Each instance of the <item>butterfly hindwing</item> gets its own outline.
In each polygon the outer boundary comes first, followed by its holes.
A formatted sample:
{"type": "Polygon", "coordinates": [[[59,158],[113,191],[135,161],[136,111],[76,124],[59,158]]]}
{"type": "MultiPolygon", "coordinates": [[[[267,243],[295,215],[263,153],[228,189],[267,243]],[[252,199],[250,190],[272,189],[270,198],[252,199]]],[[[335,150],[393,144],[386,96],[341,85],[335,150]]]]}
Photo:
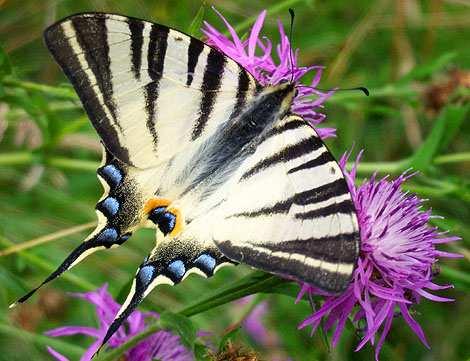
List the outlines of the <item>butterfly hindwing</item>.
{"type": "Polygon", "coordinates": [[[256,83],[252,76],[231,59],[197,39],[165,26],[119,15],[96,13],[86,13],[72,16],[53,25],[45,31],[45,40],[49,49],[75,88],[93,124],[108,150],[122,161],[138,168],[148,168],[166,161],[193,142],[206,138],[223,121],[234,117],[256,90],[256,83]]]}
{"type": "Polygon", "coordinates": [[[234,177],[238,179],[229,189],[225,200],[211,217],[217,219],[212,232],[214,241],[222,252],[231,259],[274,273],[291,276],[335,293],[342,291],[349,283],[359,250],[359,235],[355,209],[343,174],[337,163],[311,126],[297,116],[287,116],[273,127],[258,145],[256,152],[245,160],[234,177]]]}
{"type": "Polygon", "coordinates": [[[195,273],[205,277],[211,277],[217,270],[226,265],[234,264],[236,263],[222,254],[212,242],[203,242],[192,239],[179,239],[165,238],[159,231],[156,238],[160,240],[150,254],[138,268],[130,290],[126,299],[108,330],[101,344],[105,344],[132,312],[153,289],[159,285],[163,284],[174,285],[179,283],[189,275],[195,273]]]}

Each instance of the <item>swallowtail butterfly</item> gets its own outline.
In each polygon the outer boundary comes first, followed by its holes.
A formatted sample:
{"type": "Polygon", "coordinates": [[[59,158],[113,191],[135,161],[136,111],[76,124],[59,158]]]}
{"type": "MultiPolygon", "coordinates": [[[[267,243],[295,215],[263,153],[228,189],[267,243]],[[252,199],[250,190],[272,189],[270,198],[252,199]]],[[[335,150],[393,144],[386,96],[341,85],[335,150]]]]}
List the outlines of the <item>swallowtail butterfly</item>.
{"type": "Polygon", "coordinates": [[[210,277],[223,265],[240,262],[271,273],[290,276],[333,293],[339,293],[348,286],[359,251],[358,223],[352,199],[340,168],[313,128],[290,109],[296,91],[293,82],[263,87],[249,73],[233,60],[197,39],[162,25],[120,15],[97,13],[72,15],[45,30],[45,43],[73,85],[103,144],[103,161],[97,172],[105,191],[97,206],[98,226],[40,286],[17,301],[24,302],[41,286],[57,277],[96,251],[121,245],[140,227],[156,228],[156,245],[138,269],[129,294],[104,339],[104,344],[128,316],[155,286],[164,283],[172,285],[181,282],[190,272],[210,277]]]}

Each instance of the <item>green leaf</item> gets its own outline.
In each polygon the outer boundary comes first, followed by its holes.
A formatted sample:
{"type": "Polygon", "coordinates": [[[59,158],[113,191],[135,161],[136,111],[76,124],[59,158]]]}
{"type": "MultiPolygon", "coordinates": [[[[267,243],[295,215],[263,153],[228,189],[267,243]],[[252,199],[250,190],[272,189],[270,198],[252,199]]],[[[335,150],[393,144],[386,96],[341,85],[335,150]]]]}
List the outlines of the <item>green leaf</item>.
{"type": "Polygon", "coordinates": [[[4,50],[2,46],[0,44],[0,81],[4,76],[9,75],[12,73],[12,68],[11,63],[7,54],[4,50]]]}
{"type": "Polygon", "coordinates": [[[456,57],[457,53],[453,52],[449,52],[442,55],[430,63],[414,67],[412,70],[399,80],[399,83],[405,83],[414,80],[425,80],[430,77],[434,74],[440,71],[446,66],[450,64],[456,57]]]}
{"type": "Polygon", "coordinates": [[[285,295],[293,298],[297,298],[298,292],[299,294],[300,289],[299,285],[295,283],[284,283],[264,291],[264,293],[277,294],[285,295]]]}
{"type": "Polygon", "coordinates": [[[464,119],[469,107],[468,105],[464,106],[450,104],[443,108],[438,117],[432,130],[424,142],[411,158],[411,166],[418,170],[427,170],[435,157],[444,144],[448,144],[451,140],[447,133],[455,133],[464,119]]]}
{"type": "Polygon", "coordinates": [[[470,104],[466,104],[460,107],[462,114],[455,114],[448,120],[445,133],[444,132],[443,138],[440,144],[440,150],[445,150],[458,133],[459,130],[463,123],[466,118],[467,120],[467,115],[470,110],[470,104]]]}
{"type": "Polygon", "coordinates": [[[196,37],[199,37],[200,33],[200,30],[202,26],[205,13],[205,11],[206,3],[203,1],[199,9],[194,18],[189,26],[187,31],[189,35],[196,37]]]}
{"type": "Polygon", "coordinates": [[[259,271],[255,271],[244,277],[238,281],[230,284],[217,290],[207,297],[194,304],[187,307],[180,311],[179,313],[187,316],[191,316],[197,314],[224,304],[255,293],[264,292],[278,285],[285,283],[290,281],[259,271]]]}
{"type": "Polygon", "coordinates": [[[172,313],[168,311],[164,311],[160,316],[160,324],[163,329],[167,329],[173,331],[179,335],[183,344],[192,350],[193,350],[196,338],[196,329],[193,324],[191,320],[187,317],[179,314],[172,313]]]}

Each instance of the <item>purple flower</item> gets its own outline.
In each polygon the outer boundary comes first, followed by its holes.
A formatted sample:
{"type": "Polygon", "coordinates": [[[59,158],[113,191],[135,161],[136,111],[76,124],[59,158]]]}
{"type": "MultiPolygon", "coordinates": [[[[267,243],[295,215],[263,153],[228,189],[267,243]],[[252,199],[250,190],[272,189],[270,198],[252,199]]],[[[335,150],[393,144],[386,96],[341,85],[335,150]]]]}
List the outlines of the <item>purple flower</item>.
{"type": "Polygon", "coordinates": [[[355,324],[364,324],[363,336],[355,351],[360,349],[368,342],[375,347],[375,357],[378,359],[381,348],[396,316],[400,315],[424,344],[429,347],[422,329],[410,312],[413,306],[423,298],[444,303],[452,299],[437,296],[429,292],[453,287],[449,285],[438,285],[433,282],[434,271],[433,267],[440,257],[460,257],[460,255],[440,251],[435,247],[439,244],[455,241],[459,239],[439,232],[437,228],[429,225],[429,220],[433,217],[430,210],[422,210],[423,200],[402,190],[403,183],[413,175],[406,172],[394,180],[385,177],[379,180],[374,175],[360,186],[355,187],[356,171],[360,155],[350,172],[345,167],[349,154],[342,156],[340,162],[353,198],[359,221],[361,237],[361,251],[350,287],[340,296],[329,296],[304,283],[298,296],[298,301],[307,293],[326,296],[323,305],[300,324],[299,329],[311,325],[315,331],[323,319],[325,330],[333,329],[332,344],[336,346],[349,316],[355,324]],[[374,340],[377,334],[379,341],[374,340]]]}
{"type": "MultiPolygon", "coordinates": [[[[112,299],[111,295],[107,291],[107,286],[106,284],[94,292],[71,294],[75,297],[83,299],[95,305],[95,309],[99,322],[99,327],[95,328],[83,326],[67,326],[54,329],[47,331],[46,335],[54,337],[80,334],[92,337],[96,340],[82,356],[80,361],[89,361],[101,344],[108,328],[119,310],[120,305],[112,299]]],[[[194,360],[192,354],[181,344],[179,336],[173,334],[167,331],[158,331],[142,341],[126,352],[126,360],[131,361],[150,361],[156,359],[163,361],[190,361],[194,360]]],[[[125,324],[112,336],[108,343],[109,347],[115,348],[121,345],[131,338],[144,330],[146,326],[145,321],[148,319],[156,319],[159,317],[157,313],[151,312],[144,313],[135,310],[127,319],[125,324]]],[[[68,361],[68,359],[50,347],[48,347],[48,351],[56,360],[63,361],[68,361]]]]}
{"type": "Polygon", "coordinates": [[[243,322],[243,326],[248,334],[259,344],[264,345],[270,343],[270,335],[263,323],[264,316],[268,311],[268,305],[266,301],[263,301],[256,305],[250,313],[243,322]]]}
{"type": "MultiPolygon", "coordinates": [[[[283,81],[295,81],[298,92],[292,106],[292,111],[311,123],[315,127],[324,120],[326,116],[320,112],[323,103],[332,95],[334,91],[323,92],[316,89],[321,77],[323,67],[315,65],[306,67],[297,66],[298,54],[298,49],[294,51],[291,47],[289,40],[285,33],[282,23],[278,22],[280,37],[280,43],[274,47],[270,40],[260,34],[266,14],[266,10],[262,11],[252,27],[246,40],[242,41],[234,29],[224,17],[214,9],[222,20],[231,36],[231,40],[205,21],[203,31],[207,38],[207,43],[215,47],[236,61],[248,71],[264,86],[277,84],[283,81]],[[316,72],[309,86],[302,85],[298,82],[303,76],[312,71],[316,72]],[[272,57],[272,48],[276,48],[277,60],[272,57]]],[[[321,138],[335,136],[335,128],[316,128],[321,138]]]]}

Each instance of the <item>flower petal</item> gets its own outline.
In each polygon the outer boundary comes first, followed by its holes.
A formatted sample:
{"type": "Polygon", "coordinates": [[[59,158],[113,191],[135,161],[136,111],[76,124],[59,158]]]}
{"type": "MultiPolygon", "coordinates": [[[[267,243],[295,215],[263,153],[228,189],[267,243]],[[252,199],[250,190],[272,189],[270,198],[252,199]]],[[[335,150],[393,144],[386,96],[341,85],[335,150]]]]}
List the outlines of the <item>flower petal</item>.
{"type": "Polygon", "coordinates": [[[61,361],[68,361],[70,360],[58,352],[53,349],[52,347],[48,346],[47,347],[47,351],[56,359],[54,360],[61,361]]]}

